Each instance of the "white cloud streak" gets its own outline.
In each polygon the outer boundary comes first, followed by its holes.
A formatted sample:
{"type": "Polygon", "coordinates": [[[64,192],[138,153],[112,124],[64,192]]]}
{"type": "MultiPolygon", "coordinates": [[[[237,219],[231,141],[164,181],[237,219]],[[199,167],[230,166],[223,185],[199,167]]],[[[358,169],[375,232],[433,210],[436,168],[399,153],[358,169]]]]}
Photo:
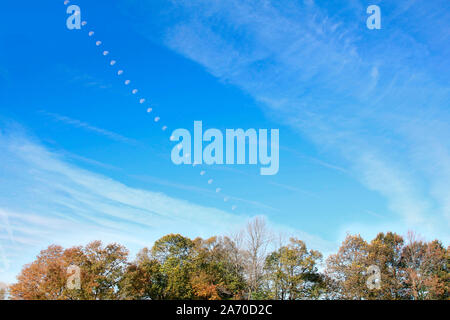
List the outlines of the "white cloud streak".
{"type": "Polygon", "coordinates": [[[80,128],[106,137],[116,141],[133,145],[136,145],[138,142],[133,139],[129,138],[114,132],[101,128],[94,126],[82,121],[65,116],[41,110],[40,113],[45,115],[49,117],[55,121],[61,122],[72,126],[76,128],[80,128]]]}
{"type": "MultiPolygon", "coordinates": [[[[0,181],[6,181],[0,185],[0,217],[8,216],[9,222],[9,233],[0,228],[0,240],[5,266],[10,271],[0,274],[0,280],[11,282],[23,264],[30,262],[38,251],[53,243],[65,246],[79,245],[97,239],[107,242],[117,242],[125,244],[134,252],[144,246],[151,246],[156,239],[168,233],[179,233],[192,237],[224,234],[240,228],[250,217],[245,215],[233,214],[215,208],[203,206],[168,196],[162,193],[133,188],[107,177],[88,171],[67,163],[61,155],[48,150],[37,142],[33,142],[21,132],[4,133],[0,131],[0,154],[2,154],[2,165],[0,169],[0,181]]],[[[311,245],[321,246],[320,242],[311,245]]]]}
{"type": "Polygon", "coordinates": [[[207,71],[222,81],[234,84],[264,104],[264,109],[270,116],[299,130],[323,149],[342,158],[365,186],[385,196],[390,209],[401,217],[411,228],[424,226],[437,235],[446,235],[449,224],[450,191],[448,164],[450,150],[449,77],[440,72],[450,67],[447,24],[449,14],[443,9],[445,1],[409,4],[394,2],[382,6],[384,29],[376,33],[365,29],[366,3],[357,0],[320,4],[313,2],[234,0],[225,1],[197,0],[178,0],[169,2],[157,1],[150,6],[143,1],[132,1],[126,8],[128,14],[135,15],[137,10],[148,19],[138,24],[140,32],[205,67],[207,71]],[[156,40],[154,34],[163,34],[156,40]]]}

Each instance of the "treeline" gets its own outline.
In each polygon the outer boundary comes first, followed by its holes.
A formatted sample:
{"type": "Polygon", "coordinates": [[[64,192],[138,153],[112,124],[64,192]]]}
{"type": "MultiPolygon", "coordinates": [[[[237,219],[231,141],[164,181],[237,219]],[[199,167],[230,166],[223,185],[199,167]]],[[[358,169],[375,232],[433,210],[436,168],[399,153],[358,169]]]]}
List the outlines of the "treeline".
{"type": "Polygon", "coordinates": [[[142,249],[133,261],[128,261],[129,251],[119,244],[102,245],[98,240],[85,245],[66,249],[53,245],[42,251],[34,262],[24,266],[15,283],[8,288],[9,299],[217,299],[416,299],[449,299],[449,248],[445,248],[439,241],[425,242],[417,239],[412,232],[406,238],[391,232],[378,234],[371,242],[367,242],[358,235],[348,235],[336,254],[330,255],[324,262],[321,252],[308,249],[303,241],[292,237],[287,243],[274,240],[274,236],[269,232],[263,219],[257,218],[248,223],[246,229],[232,236],[190,239],[178,234],[166,235],[154,243],[153,247],[142,249]],[[68,267],[75,265],[80,269],[80,288],[68,287],[68,267]]]}

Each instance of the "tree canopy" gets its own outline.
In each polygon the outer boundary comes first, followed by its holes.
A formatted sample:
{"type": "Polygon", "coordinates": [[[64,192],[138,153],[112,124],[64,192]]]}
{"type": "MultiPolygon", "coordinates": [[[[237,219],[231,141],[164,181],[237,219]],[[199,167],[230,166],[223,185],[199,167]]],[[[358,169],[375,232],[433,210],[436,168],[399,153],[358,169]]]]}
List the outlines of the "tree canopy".
{"type": "MultiPolygon", "coordinates": [[[[275,244],[273,235],[267,228],[263,220],[259,218],[250,222],[245,230],[232,236],[215,236],[207,239],[197,238],[193,239],[177,234],[169,234],[156,241],[151,248],[142,248],[133,260],[129,260],[129,252],[124,246],[114,243],[105,245],[96,240],[89,244],[65,249],[57,245],[52,245],[41,251],[34,261],[24,266],[17,278],[17,282],[8,287],[9,299],[45,300],[81,299],[85,300],[166,299],[277,299],[281,300],[314,299],[397,299],[417,300],[428,299],[449,299],[449,248],[445,248],[439,240],[425,242],[411,232],[405,238],[392,232],[380,233],[369,243],[358,235],[347,235],[336,253],[329,255],[322,265],[322,253],[308,248],[302,240],[292,237],[288,241],[275,244]],[[79,277],[78,285],[70,285],[74,277],[79,277]]],[[[6,299],[6,289],[1,289],[0,299],[6,299]]]]}

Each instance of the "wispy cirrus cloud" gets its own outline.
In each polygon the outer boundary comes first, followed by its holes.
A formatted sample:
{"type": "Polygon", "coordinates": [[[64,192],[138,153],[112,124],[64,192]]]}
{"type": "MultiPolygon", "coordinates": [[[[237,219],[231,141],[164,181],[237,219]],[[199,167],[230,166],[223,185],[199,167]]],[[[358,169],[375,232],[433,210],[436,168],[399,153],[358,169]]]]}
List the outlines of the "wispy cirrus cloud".
{"type": "Polygon", "coordinates": [[[129,138],[117,133],[101,128],[92,125],[88,123],[62,115],[56,113],[48,112],[44,110],[41,110],[40,113],[51,118],[52,120],[70,125],[74,127],[79,128],[101,135],[113,140],[120,142],[135,145],[139,143],[136,140],[129,138]]]}
{"type": "MultiPolygon", "coordinates": [[[[245,215],[234,214],[218,209],[171,197],[163,193],[130,187],[113,179],[97,174],[68,163],[63,155],[48,151],[44,146],[28,137],[21,131],[0,131],[0,154],[2,154],[2,166],[0,166],[0,180],[9,182],[0,184],[0,217],[7,217],[9,222],[8,230],[0,229],[1,258],[6,269],[0,275],[1,280],[11,282],[23,264],[28,263],[40,250],[53,243],[68,246],[76,245],[97,239],[107,242],[117,242],[127,245],[133,253],[143,246],[151,246],[154,240],[168,233],[180,233],[193,237],[201,236],[206,237],[219,234],[224,234],[241,228],[250,217],[245,215]]],[[[312,246],[319,247],[325,244],[330,248],[330,243],[311,236],[312,246]]]]}
{"type": "Polygon", "coordinates": [[[241,0],[219,1],[193,0],[147,2],[135,0],[123,5],[127,13],[142,20],[136,19],[139,32],[203,66],[209,72],[222,81],[236,85],[262,103],[263,108],[271,117],[296,129],[316,143],[321,149],[339,156],[366,187],[384,196],[390,209],[412,228],[425,228],[427,233],[446,237],[449,224],[450,176],[448,170],[450,143],[449,76],[440,71],[450,69],[450,34],[447,27],[449,2],[445,1],[402,3],[395,1],[381,3],[383,30],[370,31],[365,26],[367,4],[359,0],[330,2],[302,1],[298,2],[241,0]]]}

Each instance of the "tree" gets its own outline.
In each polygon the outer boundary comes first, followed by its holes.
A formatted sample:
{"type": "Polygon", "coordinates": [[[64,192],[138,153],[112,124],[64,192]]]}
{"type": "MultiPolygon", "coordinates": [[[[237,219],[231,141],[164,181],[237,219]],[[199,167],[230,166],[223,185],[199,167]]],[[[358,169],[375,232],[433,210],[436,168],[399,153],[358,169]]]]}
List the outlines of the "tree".
{"type": "MultiPolygon", "coordinates": [[[[119,284],[124,273],[127,265],[128,250],[123,246],[114,243],[103,246],[101,241],[93,241],[83,248],[79,254],[75,247],[75,259],[70,262],[81,268],[81,289],[76,297],[82,299],[96,300],[113,299],[118,299],[122,296],[119,290],[119,284]]],[[[74,249],[68,249],[69,252],[74,249]]]]}
{"type": "Polygon", "coordinates": [[[406,274],[405,286],[408,294],[408,298],[416,300],[429,299],[449,299],[450,279],[448,266],[450,258],[448,247],[446,250],[438,240],[428,243],[418,239],[414,232],[408,232],[408,244],[404,248],[402,254],[402,261],[404,265],[404,269],[406,274]]]}
{"type": "Polygon", "coordinates": [[[328,297],[340,299],[363,299],[368,297],[368,289],[366,285],[368,263],[369,245],[360,235],[348,235],[339,249],[338,253],[330,255],[328,259],[325,273],[327,278],[328,286],[328,297]]]}
{"type": "Polygon", "coordinates": [[[265,267],[268,292],[268,298],[284,300],[310,299],[318,297],[323,286],[323,280],[318,271],[317,266],[323,256],[318,251],[312,250],[308,250],[304,242],[295,238],[291,238],[289,244],[280,248],[267,256],[265,263],[265,267]]]}
{"type": "Polygon", "coordinates": [[[194,243],[192,263],[192,272],[191,283],[193,288],[194,294],[197,298],[207,299],[234,298],[241,296],[245,287],[245,282],[243,272],[243,268],[235,263],[234,259],[236,254],[235,250],[236,246],[229,238],[212,237],[206,240],[199,238],[195,239],[194,243]]]}
{"type": "Polygon", "coordinates": [[[427,242],[421,240],[413,233],[408,233],[407,244],[401,236],[392,232],[380,233],[368,243],[359,235],[347,235],[337,253],[328,257],[325,271],[321,273],[317,270],[323,256],[317,251],[308,249],[303,241],[292,237],[287,244],[283,241],[267,255],[267,248],[274,242],[262,218],[256,218],[248,223],[246,230],[231,237],[212,237],[207,239],[197,238],[193,240],[178,234],[169,234],[156,241],[151,249],[145,248],[138,253],[134,261],[128,262],[128,249],[118,244],[103,245],[100,241],[66,249],[53,244],[40,252],[34,261],[24,266],[17,278],[17,282],[7,288],[0,282],[0,299],[5,299],[7,292],[10,299],[45,300],[80,299],[86,300],[119,299],[288,299],[450,299],[449,248],[445,248],[438,240],[427,242]],[[80,288],[68,280],[79,275],[80,288]],[[69,274],[70,266],[76,269],[74,276],[69,274]],[[377,274],[369,274],[374,269],[377,274]]]}
{"type": "Polygon", "coordinates": [[[369,299],[378,299],[391,300],[402,299],[405,295],[404,285],[403,283],[405,275],[401,265],[402,252],[404,241],[401,236],[391,232],[385,233],[380,233],[369,244],[368,249],[367,266],[377,266],[380,270],[380,289],[370,289],[366,298],[369,299]]]}
{"type": "Polygon", "coordinates": [[[4,300],[8,299],[8,291],[9,287],[6,283],[0,282],[0,300],[4,300]]]}
{"type": "Polygon", "coordinates": [[[135,261],[129,265],[120,284],[123,296],[127,299],[219,299],[236,297],[241,295],[245,288],[245,283],[242,266],[234,260],[237,255],[236,250],[236,245],[230,238],[214,237],[207,239],[197,238],[193,240],[177,234],[170,234],[156,241],[151,250],[145,248],[139,252],[135,261]]]}
{"type": "Polygon", "coordinates": [[[156,259],[152,257],[151,253],[146,247],[139,252],[135,261],[128,266],[122,279],[120,285],[122,297],[124,299],[133,299],[160,300],[165,298],[164,294],[167,286],[167,280],[162,271],[161,264],[156,259]]]}
{"type": "Polygon", "coordinates": [[[401,267],[401,260],[403,244],[403,238],[395,233],[389,232],[385,234],[380,232],[369,244],[358,235],[354,236],[348,235],[339,250],[337,254],[332,255],[328,258],[326,272],[328,284],[328,296],[340,299],[400,299],[404,297],[403,283],[404,273],[401,267]],[[368,286],[367,282],[371,275],[368,273],[369,267],[375,267],[379,272],[378,287],[372,288],[368,286]]]}
{"type": "Polygon", "coordinates": [[[36,260],[32,263],[24,266],[17,278],[18,282],[10,287],[11,299],[23,300],[54,300],[67,298],[65,287],[66,278],[65,273],[66,266],[64,263],[63,254],[64,252],[62,247],[53,245],[42,251],[41,251],[36,260]]]}
{"type": "Polygon", "coordinates": [[[257,217],[248,222],[245,232],[245,242],[246,246],[245,253],[245,269],[248,286],[248,295],[249,299],[256,298],[261,293],[260,289],[264,274],[264,267],[267,249],[272,239],[272,237],[267,227],[265,220],[261,217],[257,217]]]}
{"type": "Polygon", "coordinates": [[[447,249],[437,240],[428,243],[418,239],[414,233],[408,232],[408,242],[406,246],[402,237],[392,232],[380,233],[368,244],[359,236],[348,236],[340,248],[338,253],[328,258],[326,273],[328,285],[327,296],[332,298],[347,299],[449,299],[449,272],[448,268],[449,254],[447,249]],[[365,281],[368,279],[367,268],[371,266],[376,266],[380,273],[379,288],[370,288],[365,281]]]}
{"type": "Polygon", "coordinates": [[[61,246],[52,245],[38,255],[35,261],[25,266],[17,278],[17,283],[13,284],[10,289],[11,298],[18,300],[51,300],[74,299],[119,299],[118,284],[123,273],[128,252],[124,247],[117,244],[110,244],[104,247],[99,240],[90,243],[85,247],[75,247],[64,250],[61,246]],[[77,265],[81,271],[80,275],[81,289],[72,289],[67,286],[68,275],[67,270],[70,265],[77,265]]]}
{"type": "Polygon", "coordinates": [[[0,300],[6,300],[7,296],[7,292],[6,288],[0,288],[0,300]]]}
{"type": "Polygon", "coordinates": [[[165,286],[163,295],[164,299],[191,299],[193,296],[192,288],[190,284],[190,278],[192,267],[192,252],[194,244],[191,239],[182,236],[178,234],[169,234],[156,241],[151,250],[151,254],[154,259],[160,263],[161,267],[160,269],[165,280],[165,286]]]}

